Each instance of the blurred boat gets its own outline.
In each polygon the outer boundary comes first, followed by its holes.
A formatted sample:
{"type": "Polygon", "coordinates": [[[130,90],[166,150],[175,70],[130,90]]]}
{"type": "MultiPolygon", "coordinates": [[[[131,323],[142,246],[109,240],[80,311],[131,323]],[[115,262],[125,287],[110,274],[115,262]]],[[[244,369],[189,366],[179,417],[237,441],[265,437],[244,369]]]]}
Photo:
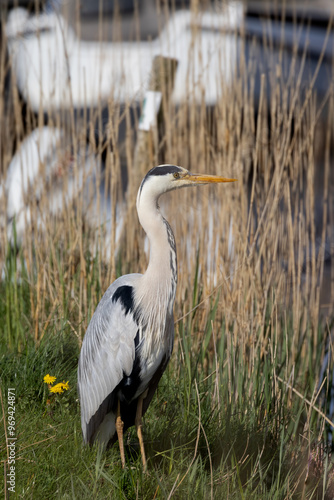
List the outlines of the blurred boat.
{"type": "Polygon", "coordinates": [[[69,209],[77,210],[88,227],[97,236],[99,228],[105,245],[107,257],[116,250],[123,226],[123,218],[121,214],[122,202],[116,210],[116,241],[112,243],[112,202],[109,189],[105,186],[103,169],[101,163],[94,154],[90,153],[87,148],[78,146],[78,150],[75,157],[70,146],[66,141],[65,131],[46,126],[34,130],[24,140],[10,162],[1,192],[6,208],[6,214],[1,223],[6,227],[8,241],[13,245],[21,245],[28,231],[33,232],[34,237],[46,231],[52,219],[60,216],[64,218],[68,217],[69,209]]]}
{"type": "Polygon", "coordinates": [[[73,107],[77,108],[96,107],[100,101],[105,102],[111,98],[120,103],[130,102],[135,103],[141,100],[147,84],[153,60],[156,55],[175,58],[179,61],[172,100],[177,104],[184,102],[190,97],[198,102],[202,102],[203,96],[207,105],[213,105],[221,94],[223,85],[231,85],[236,68],[237,54],[237,41],[234,31],[242,23],[243,9],[241,2],[231,2],[213,12],[200,12],[196,14],[187,10],[176,11],[169,19],[159,37],[151,41],[100,43],[80,40],[56,8],[47,10],[39,15],[29,15],[28,11],[22,8],[17,8],[10,11],[5,28],[11,64],[20,93],[34,112],[73,107]]]}

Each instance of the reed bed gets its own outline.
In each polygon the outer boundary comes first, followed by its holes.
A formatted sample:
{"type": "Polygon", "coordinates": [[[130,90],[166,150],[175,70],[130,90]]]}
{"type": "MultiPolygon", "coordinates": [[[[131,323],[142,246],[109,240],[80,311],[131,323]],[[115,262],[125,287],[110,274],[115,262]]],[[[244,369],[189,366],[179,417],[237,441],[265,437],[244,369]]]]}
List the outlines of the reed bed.
{"type": "MultiPolygon", "coordinates": [[[[333,89],[320,101],[313,90],[313,84],[293,79],[295,53],[290,66],[291,78],[283,79],[283,70],[271,79],[262,74],[260,103],[253,100],[254,67],[240,59],[232,85],[223,85],[215,107],[207,109],[204,98],[199,104],[190,91],[187,103],[168,107],[161,128],[153,134],[152,147],[147,154],[146,170],[160,163],[173,163],[195,171],[235,177],[238,183],[172,193],[161,200],[162,210],[175,232],[178,253],[179,281],[175,305],[176,338],[173,356],[145,419],[145,437],[148,449],[148,475],[142,473],[135,434],[130,430],[127,447],[128,468],[122,472],[117,447],[105,454],[82,447],[76,383],[77,358],[85,330],[98,302],[108,285],[121,274],[145,271],[148,257],[147,241],[136,217],[135,196],[144,171],[138,171],[135,155],[136,131],[140,112],[131,101],[123,105],[110,101],[75,118],[74,110],[50,112],[48,125],[65,128],[65,138],[59,146],[59,157],[75,156],[71,173],[64,172],[60,183],[65,191],[69,174],[75,179],[87,154],[105,160],[105,187],[112,195],[111,213],[112,231],[107,239],[103,217],[92,226],[88,221],[92,208],[83,189],[61,214],[50,214],[48,199],[55,185],[41,169],[43,193],[38,203],[30,196],[31,217],[22,240],[9,242],[5,222],[1,226],[0,249],[1,286],[0,315],[0,350],[2,404],[1,457],[4,468],[2,491],[6,494],[6,390],[15,384],[17,397],[17,498],[190,498],[332,498],[333,472],[326,442],[330,424],[321,397],[330,388],[333,365],[330,357],[321,381],[320,371],[326,348],[332,350],[334,282],[333,268],[326,263],[326,243],[333,240],[334,221],[333,134],[333,89]],[[69,381],[70,391],[51,402],[42,378],[47,372],[69,381]],[[116,214],[122,206],[123,229],[116,244],[116,214]],[[107,127],[98,126],[102,105],[110,110],[107,127]],[[125,137],[118,137],[122,126],[125,137]]],[[[44,124],[43,112],[36,115],[20,99],[13,75],[8,88],[4,83],[10,63],[5,55],[3,39],[0,63],[1,177],[5,179],[10,160],[29,131],[44,124]]],[[[7,203],[3,197],[1,210],[4,215],[7,203]]],[[[91,195],[99,204],[99,193],[91,195]]]]}

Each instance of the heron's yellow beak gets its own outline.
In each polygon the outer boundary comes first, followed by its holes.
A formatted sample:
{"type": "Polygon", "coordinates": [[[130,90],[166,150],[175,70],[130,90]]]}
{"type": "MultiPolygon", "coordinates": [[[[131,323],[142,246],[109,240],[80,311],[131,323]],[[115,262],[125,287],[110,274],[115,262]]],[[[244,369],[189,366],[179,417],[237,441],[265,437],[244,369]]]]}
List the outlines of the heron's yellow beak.
{"type": "Polygon", "coordinates": [[[195,184],[221,183],[232,182],[237,181],[237,179],[231,178],[227,178],[213,175],[197,174],[186,174],[183,178],[183,179],[195,184]]]}

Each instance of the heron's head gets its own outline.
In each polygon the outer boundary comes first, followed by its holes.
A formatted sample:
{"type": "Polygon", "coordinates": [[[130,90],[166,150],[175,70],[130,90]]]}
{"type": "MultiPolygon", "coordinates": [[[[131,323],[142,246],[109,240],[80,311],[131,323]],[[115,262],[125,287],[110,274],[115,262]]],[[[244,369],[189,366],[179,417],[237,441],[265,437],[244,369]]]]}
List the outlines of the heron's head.
{"type": "Polygon", "coordinates": [[[233,182],[238,179],[227,178],[213,175],[199,174],[192,174],[187,170],[179,166],[172,165],[166,164],[168,165],[161,165],[153,168],[147,173],[142,182],[137,197],[137,205],[142,198],[148,196],[148,197],[158,199],[163,193],[183,187],[190,186],[213,183],[233,182]]]}

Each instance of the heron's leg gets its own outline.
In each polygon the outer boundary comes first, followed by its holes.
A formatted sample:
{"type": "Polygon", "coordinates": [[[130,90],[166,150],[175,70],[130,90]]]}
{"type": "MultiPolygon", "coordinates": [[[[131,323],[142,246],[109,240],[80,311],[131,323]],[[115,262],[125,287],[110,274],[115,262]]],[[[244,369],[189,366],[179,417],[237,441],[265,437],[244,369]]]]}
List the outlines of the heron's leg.
{"type": "Polygon", "coordinates": [[[120,407],[120,401],[118,400],[117,408],[116,425],[116,429],[118,437],[120,453],[121,457],[122,468],[124,469],[125,467],[125,456],[124,447],[123,434],[123,430],[124,424],[121,418],[120,407]]]}
{"type": "Polygon", "coordinates": [[[144,393],[140,395],[138,399],[136,415],[135,422],[137,433],[139,441],[142,459],[143,467],[144,472],[146,472],[147,468],[146,458],[145,453],[143,437],[142,430],[142,421],[143,405],[143,401],[146,397],[148,392],[148,388],[144,393]]]}

